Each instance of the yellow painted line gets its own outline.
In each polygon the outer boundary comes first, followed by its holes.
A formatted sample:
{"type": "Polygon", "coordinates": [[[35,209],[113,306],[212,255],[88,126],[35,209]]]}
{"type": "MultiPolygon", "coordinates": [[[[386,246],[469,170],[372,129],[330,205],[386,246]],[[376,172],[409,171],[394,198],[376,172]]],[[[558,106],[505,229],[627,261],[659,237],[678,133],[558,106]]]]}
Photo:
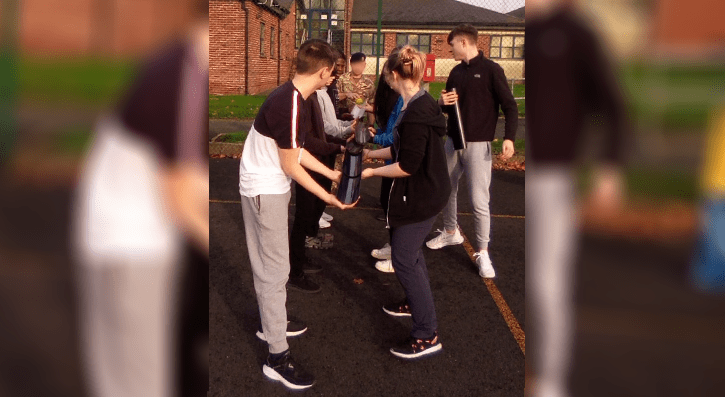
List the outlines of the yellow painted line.
{"type": "MultiPolygon", "coordinates": [[[[501,215],[491,214],[490,216],[494,218],[524,219],[525,219],[525,216],[515,215],[507,215],[503,214],[501,215]]],[[[241,201],[237,200],[220,200],[210,199],[209,201],[210,203],[233,204],[241,204],[241,201]]],[[[375,207],[353,207],[352,210],[380,211],[382,209],[375,207]]],[[[466,212],[460,212],[457,214],[467,216],[465,215],[471,216],[474,214],[466,212]]],[[[336,207],[328,206],[328,208],[334,208],[336,207]]],[[[292,203],[291,206],[295,206],[292,203]]]]}
{"type": "MultiPolygon", "coordinates": [[[[492,279],[486,278],[482,278],[488,290],[512,333],[522,352],[525,357],[525,334],[499,290],[492,279]]],[[[470,259],[475,263],[474,253],[476,252],[461,229],[461,234],[464,238],[464,242],[463,245],[468,254],[470,259]]]]}
{"type": "MultiPolygon", "coordinates": [[[[501,293],[496,286],[492,279],[483,278],[488,290],[512,333],[522,352],[525,356],[525,334],[506,302],[501,293]]],[[[475,259],[473,255],[475,252],[468,239],[461,230],[464,241],[463,245],[468,254],[470,259],[475,263],[475,259]]],[[[241,204],[241,200],[218,200],[210,199],[209,203],[234,204],[241,204]]],[[[525,216],[509,215],[491,215],[491,217],[521,219],[525,219],[525,216]]],[[[375,210],[379,212],[380,208],[363,207],[355,207],[351,209],[364,210],[375,210]]],[[[469,213],[458,213],[461,215],[473,215],[469,213]]]]}

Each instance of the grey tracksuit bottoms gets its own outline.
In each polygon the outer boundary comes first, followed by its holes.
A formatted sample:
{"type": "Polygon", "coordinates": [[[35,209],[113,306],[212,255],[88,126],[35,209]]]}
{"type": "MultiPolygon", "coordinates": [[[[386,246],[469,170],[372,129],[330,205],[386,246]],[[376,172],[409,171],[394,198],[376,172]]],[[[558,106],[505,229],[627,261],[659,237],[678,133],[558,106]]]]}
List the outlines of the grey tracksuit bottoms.
{"type": "Polygon", "coordinates": [[[489,205],[490,197],[489,188],[491,180],[492,161],[491,142],[468,142],[465,150],[455,150],[451,140],[447,139],[445,145],[448,169],[452,190],[448,203],[443,211],[443,221],[445,229],[451,231],[457,227],[457,196],[460,177],[465,173],[474,214],[475,234],[477,245],[476,250],[487,249],[490,239],[490,212],[489,205]]]}
{"type": "Polygon", "coordinates": [[[283,352],[289,348],[286,337],[287,322],[286,301],[286,285],[290,271],[288,225],[288,208],[291,192],[285,194],[263,195],[252,197],[242,196],[242,205],[247,244],[253,275],[254,285],[264,334],[269,346],[269,352],[274,354],[283,352]]]}

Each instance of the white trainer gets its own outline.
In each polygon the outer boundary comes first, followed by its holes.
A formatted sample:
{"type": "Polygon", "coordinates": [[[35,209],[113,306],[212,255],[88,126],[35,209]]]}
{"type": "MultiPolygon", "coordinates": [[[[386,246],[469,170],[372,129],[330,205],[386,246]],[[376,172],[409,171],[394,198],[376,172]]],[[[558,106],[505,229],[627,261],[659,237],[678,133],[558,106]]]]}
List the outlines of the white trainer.
{"type": "Polygon", "coordinates": [[[487,251],[480,251],[474,254],[474,256],[476,259],[476,263],[479,270],[479,275],[484,278],[495,278],[495,271],[487,251]]]}
{"type": "Polygon", "coordinates": [[[426,246],[431,249],[440,249],[447,246],[461,244],[465,241],[457,226],[454,234],[450,234],[444,230],[439,229],[436,231],[441,233],[438,236],[426,242],[426,246]]]}
{"type": "Polygon", "coordinates": [[[391,259],[391,247],[389,243],[387,243],[381,248],[372,250],[371,255],[375,258],[381,260],[386,260],[391,259]]]}
{"type": "Polygon", "coordinates": [[[385,273],[393,273],[395,272],[392,265],[392,260],[388,259],[376,262],[375,267],[378,270],[385,273]]]}
{"type": "Polygon", "coordinates": [[[332,216],[325,212],[324,211],[320,219],[322,219],[328,222],[332,222],[334,218],[332,216]]]}
{"type": "Polygon", "coordinates": [[[330,228],[332,224],[322,218],[320,218],[319,221],[319,228],[322,229],[330,228]]]}

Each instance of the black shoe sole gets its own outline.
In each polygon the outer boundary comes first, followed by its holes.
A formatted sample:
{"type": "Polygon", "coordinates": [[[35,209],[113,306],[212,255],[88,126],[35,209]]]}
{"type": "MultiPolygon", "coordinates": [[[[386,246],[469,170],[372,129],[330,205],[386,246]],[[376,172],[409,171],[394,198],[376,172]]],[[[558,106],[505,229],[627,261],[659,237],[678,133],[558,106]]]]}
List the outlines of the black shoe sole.
{"type": "Polygon", "coordinates": [[[318,293],[321,291],[321,287],[319,287],[315,290],[304,289],[289,283],[287,285],[287,289],[292,290],[298,291],[299,292],[311,294],[318,293]]]}

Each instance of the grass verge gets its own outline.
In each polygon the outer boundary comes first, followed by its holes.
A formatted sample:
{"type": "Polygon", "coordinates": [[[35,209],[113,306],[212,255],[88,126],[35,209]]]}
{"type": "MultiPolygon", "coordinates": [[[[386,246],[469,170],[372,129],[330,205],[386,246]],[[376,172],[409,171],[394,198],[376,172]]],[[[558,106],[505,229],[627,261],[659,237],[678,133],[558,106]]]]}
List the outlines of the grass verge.
{"type": "Polygon", "coordinates": [[[218,142],[233,143],[242,143],[246,140],[248,133],[247,131],[241,131],[239,132],[229,133],[221,135],[216,141],[218,142]]]}
{"type": "Polygon", "coordinates": [[[74,103],[97,107],[110,105],[118,101],[136,74],[137,70],[135,61],[127,60],[105,59],[93,57],[83,57],[59,59],[45,59],[30,57],[21,57],[18,62],[17,78],[20,100],[45,103],[74,103]]]}
{"type": "Polygon", "coordinates": [[[241,95],[226,95],[222,96],[214,95],[209,95],[209,118],[219,119],[232,118],[255,118],[261,106],[266,98],[266,96],[258,95],[249,96],[241,95]]]}

